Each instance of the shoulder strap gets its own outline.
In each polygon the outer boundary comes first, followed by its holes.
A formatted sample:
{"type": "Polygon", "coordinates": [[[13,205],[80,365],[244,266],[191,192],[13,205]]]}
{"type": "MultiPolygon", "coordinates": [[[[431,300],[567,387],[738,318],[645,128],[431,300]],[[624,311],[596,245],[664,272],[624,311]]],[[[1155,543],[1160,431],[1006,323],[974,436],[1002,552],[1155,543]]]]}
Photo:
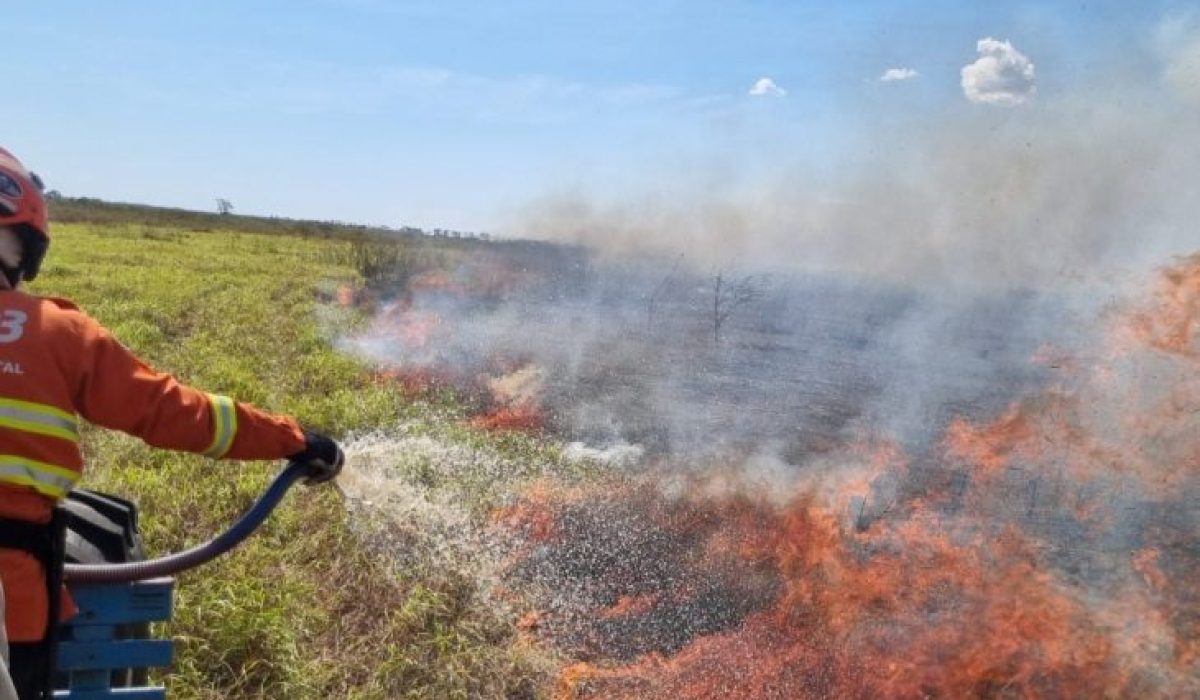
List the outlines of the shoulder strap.
{"type": "Polygon", "coordinates": [[[44,563],[53,561],[55,554],[55,527],[53,523],[39,524],[24,520],[8,518],[0,518],[0,548],[21,550],[29,553],[40,561],[44,563]]]}

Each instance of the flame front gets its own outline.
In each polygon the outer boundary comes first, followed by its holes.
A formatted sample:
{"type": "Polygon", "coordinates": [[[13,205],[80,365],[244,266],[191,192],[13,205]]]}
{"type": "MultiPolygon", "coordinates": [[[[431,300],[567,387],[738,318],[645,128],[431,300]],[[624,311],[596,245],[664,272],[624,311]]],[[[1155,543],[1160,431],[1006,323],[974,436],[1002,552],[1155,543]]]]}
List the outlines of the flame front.
{"type": "MultiPolygon", "coordinates": [[[[838,433],[807,435],[785,461],[745,439],[730,441],[691,464],[664,449],[635,472],[613,468],[585,484],[543,481],[494,514],[491,525],[511,545],[503,590],[527,605],[517,628],[567,658],[555,691],[559,700],[602,698],[1161,698],[1200,697],[1200,508],[1200,273],[1200,254],[1164,267],[1149,301],[1108,311],[1100,338],[1083,353],[1048,343],[1031,353],[1040,378],[1005,394],[999,410],[941,418],[922,439],[908,442],[864,421],[838,433]]],[[[627,361],[634,352],[591,327],[548,324],[557,332],[582,329],[600,353],[566,353],[545,364],[531,353],[492,351],[489,340],[499,337],[482,307],[516,282],[493,265],[482,284],[447,276],[420,276],[408,292],[451,296],[471,325],[446,356],[445,337],[460,332],[438,303],[397,302],[376,321],[397,352],[399,378],[443,375],[475,404],[477,428],[543,429],[578,392],[615,393],[632,407],[649,406],[646,390],[627,375],[670,365],[627,361]],[[576,366],[588,381],[555,385],[556,366],[576,366]]],[[[702,366],[724,370],[732,351],[710,346],[702,366]]],[[[843,404],[831,403],[827,415],[840,431],[843,404]]],[[[718,374],[724,388],[741,391],[734,374],[718,374]]],[[[836,392],[836,379],[814,373],[814,380],[836,392]]],[[[751,411],[707,414],[750,420],[751,411]]],[[[553,321],[577,322],[576,307],[553,321]]],[[[652,439],[657,428],[630,421],[652,439]]]]}
{"type": "Polygon", "coordinates": [[[557,492],[545,484],[496,519],[528,542],[508,574],[535,592],[539,623],[529,630],[578,659],[563,669],[556,693],[560,700],[592,698],[1172,698],[1200,696],[1200,555],[1196,547],[1200,456],[1200,387],[1195,378],[1200,349],[1200,255],[1166,269],[1154,302],[1118,316],[1102,363],[1058,362],[1071,376],[1017,402],[990,421],[952,420],[934,449],[912,458],[887,439],[868,440],[840,451],[836,470],[798,471],[783,493],[744,481],[736,464],[680,477],[676,471],[622,478],[589,492],[557,492]]]}

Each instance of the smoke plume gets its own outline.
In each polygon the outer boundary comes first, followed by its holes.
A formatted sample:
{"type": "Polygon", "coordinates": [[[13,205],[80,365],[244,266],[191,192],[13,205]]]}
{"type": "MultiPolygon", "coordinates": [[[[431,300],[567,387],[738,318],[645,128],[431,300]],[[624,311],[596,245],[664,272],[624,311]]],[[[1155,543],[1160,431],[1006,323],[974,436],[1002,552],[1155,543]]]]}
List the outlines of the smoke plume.
{"type": "MultiPolygon", "coordinates": [[[[1172,255],[1188,253],[1200,237],[1200,114],[1197,110],[1196,32],[1162,40],[1161,83],[1135,84],[1132,80],[1099,88],[1078,87],[1076,94],[1048,94],[1016,111],[957,107],[899,129],[886,128],[867,113],[857,116],[867,133],[860,147],[842,153],[834,167],[816,171],[798,163],[787,175],[765,179],[749,177],[715,189],[693,173],[662,173],[663,181],[673,183],[671,193],[608,199],[579,191],[553,193],[529,205],[510,228],[515,233],[548,240],[576,243],[614,254],[685,254],[696,266],[739,262],[854,275],[924,289],[1075,287],[1131,271],[1142,275],[1172,255]]],[[[1023,76],[1022,62],[1003,43],[983,41],[980,50],[1007,55],[993,66],[1009,65],[1023,76]]],[[[972,84],[978,95],[1000,95],[999,88],[977,76],[972,84]]],[[[1011,95],[1025,94],[1003,80],[1011,95]]]]}

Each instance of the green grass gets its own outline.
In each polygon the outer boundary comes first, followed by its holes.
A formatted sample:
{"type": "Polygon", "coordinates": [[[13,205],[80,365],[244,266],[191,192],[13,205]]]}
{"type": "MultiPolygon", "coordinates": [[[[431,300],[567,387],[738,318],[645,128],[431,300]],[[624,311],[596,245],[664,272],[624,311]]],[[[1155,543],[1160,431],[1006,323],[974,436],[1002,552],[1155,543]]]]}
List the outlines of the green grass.
{"type": "MultiPolygon", "coordinates": [[[[484,602],[479,584],[468,571],[429,565],[404,570],[352,519],[336,488],[326,487],[294,491],[264,528],[234,553],[180,578],[174,619],[166,629],[179,645],[175,666],[166,678],[171,698],[524,698],[545,695],[555,660],[516,635],[511,615],[484,602]]],[[[331,338],[364,322],[354,311],[332,309],[329,303],[336,283],[364,284],[352,239],[238,231],[110,221],[57,223],[46,264],[31,293],[69,297],[149,362],[198,387],[289,415],[336,436],[403,429],[495,456],[512,488],[557,460],[555,447],[532,438],[491,438],[449,421],[460,410],[443,398],[415,401],[393,386],[373,381],[368,367],[332,348],[331,338]]],[[[211,537],[238,516],[282,465],[271,462],[214,462],[201,457],[151,449],[131,437],[87,428],[83,443],[89,466],[83,484],[129,497],[140,504],[143,531],[152,555],[175,551],[211,537]]],[[[503,493],[492,482],[495,473],[466,469],[455,476],[437,464],[418,465],[431,491],[464,501],[473,518],[481,518],[503,493]]],[[[402,259],[440,259],[416,248],[396,253],[402,259]]],[[[418,237],[394,245],[423,246],[418,237]]]]}

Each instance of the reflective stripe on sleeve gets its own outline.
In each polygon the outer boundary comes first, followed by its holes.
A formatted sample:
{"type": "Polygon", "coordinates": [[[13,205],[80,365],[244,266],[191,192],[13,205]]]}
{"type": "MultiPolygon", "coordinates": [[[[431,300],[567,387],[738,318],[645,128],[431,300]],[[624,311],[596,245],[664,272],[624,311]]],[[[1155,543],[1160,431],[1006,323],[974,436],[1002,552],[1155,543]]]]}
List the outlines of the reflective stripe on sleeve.
{"type": "Polygon", "coordinates": [[[217,395],[209,395],[211,407],[213,412],[214,434],[213,440],[209,447],[204,454],[215,459],[223,457],[231,447],[237,431],[236,409],[233,400],[228,397],[217,395]]]}
{"type": "Polygon", "coordinates": [[[0,482],[30,487],[47,496],[57,499],[64,498],[80,477],[79,473],[70,469],[14,455],[0,455],[0,482]]]}
{"type": "Polygon", "coordinates": [[[52,406],[11,399],[0,399],[0,426],[23,431],[56,437],[76,442],[79,440],[78,420],[74,415],[52,406]]]}

